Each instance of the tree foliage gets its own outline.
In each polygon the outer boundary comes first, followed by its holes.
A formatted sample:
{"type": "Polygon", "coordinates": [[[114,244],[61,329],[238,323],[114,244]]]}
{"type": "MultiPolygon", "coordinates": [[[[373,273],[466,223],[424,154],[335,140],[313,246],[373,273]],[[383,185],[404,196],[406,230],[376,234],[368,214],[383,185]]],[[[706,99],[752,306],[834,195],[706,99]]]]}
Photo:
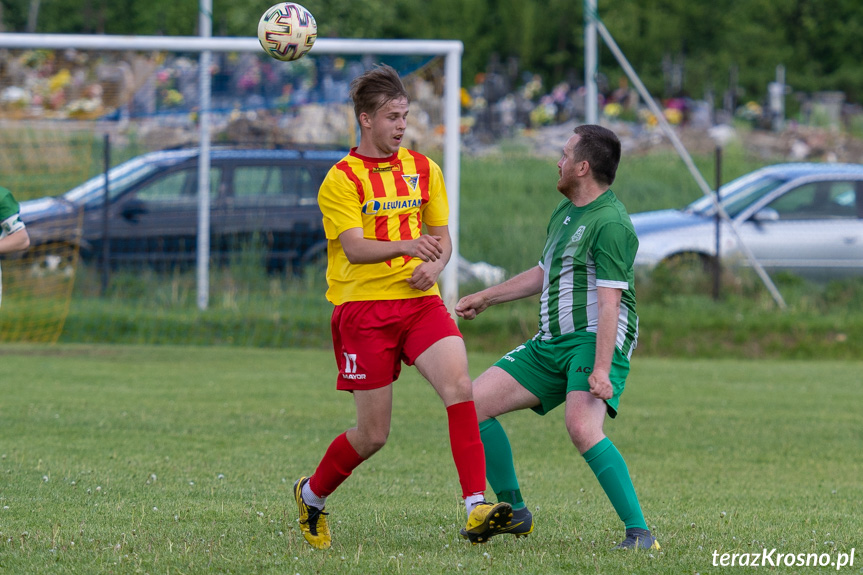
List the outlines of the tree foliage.
{"type": "MultiPolygon", "coordinates": [[[[800,91],[843,90],[854,102],[863,99],[863,2],[855,0],[598,0],[598,14],[654,95],[669,96],[679,91],[700,98],[708,89],[720,94],[730,88],[733,77],[739,80],[739,94],[750,99],[763,95],[779,64],[786,67],[788,84],[800,91]]],[[[477,73],[485,71],[491,60],[517,65],[520,71],[539,74],[550,84],[561,81],[582,82],[584,55],[584,5],[576,0],[364,0],[358,3],[341,0],[300,0],[317,18],[320,37],[458,39],[465,43],[463,66],[465,84],[470,85],[477,73]]],[[[195,35],[198,24],[197,0],[80,0],[45,0],[0,0],[3,27],[8,31],[26,31],[32,4],[39,7],[36,32],[66,33],[195,35]]],[[[213,29],[216,36],[249,36],[255,33],[258,18],[274,0],[213,0],[213,29]]],[[[600,47],[600,70],[612,84],[623,74],[609,51],[600,47]]]]}

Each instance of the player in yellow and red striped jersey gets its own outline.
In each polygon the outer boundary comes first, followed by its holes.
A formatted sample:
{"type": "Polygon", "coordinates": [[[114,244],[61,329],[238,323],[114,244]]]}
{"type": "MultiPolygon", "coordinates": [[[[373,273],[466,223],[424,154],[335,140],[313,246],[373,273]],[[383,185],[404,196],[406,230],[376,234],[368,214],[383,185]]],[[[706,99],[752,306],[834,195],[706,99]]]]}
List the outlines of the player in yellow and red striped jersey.
{"type": "Polygon", "coordinates": [[[409,111],[409,97],[396,71],[388,66],[378,66],[357,77],[350,88],[361,136],[359,145],[331,169],[320,189],[318,199],[328,242],[327,297],[335,306],[331,323],[335,356],[339,370],[336,388],[353,393],[357,414],[357,425],[338,436],[330,445],[312,476],[299,478],[293,486],[302,534],[313,547],[324,549],[332,544],[325,508],[325,500],[363,462],[383,447],[389,434],[392,411],[392,384],[399,376],[402,362],[416,367],[438,393],[447,410],[451,448],[468,516],[466,531],[473,535],[471,542],[484,542],[511,521],[512,506],[505,502],[494,505],[485,502],[485,460],[474,405],[464,342],[456,325],[443,304],[436,281],[453,252],[448,227],[449,210],[441,169],[426,156],[401,147],[409,111]]]}
{"type": "MultiPolygon", "coordinates": [[[[333,167],[322,185],[318,200],[324,215],[324,225],[328,240],[328,300],[337,305],[350,301],[407,299],[440,295],[432,273],[446,264],[442,257],[430,265],[421,256],[401,255],[376,263],[351,264],[339,236],[347,230],[362,231],[363,237],[383,242],[426,239],[436,251],[442,240],[448,247],[449,239],[446,229],[449,213],[446,192],[440,167],[424,155],[399,147],[394,153],[382,158],[361,156],[358,148],[333,167]],[[431,268],[421,285],[411,285],[410,281],[415,271],[431,268]],[[435,232],[432,237],[422,238],[422,223],[435,232]]],[[[400,250],[397,243],[385,247],[400,250]]]]}

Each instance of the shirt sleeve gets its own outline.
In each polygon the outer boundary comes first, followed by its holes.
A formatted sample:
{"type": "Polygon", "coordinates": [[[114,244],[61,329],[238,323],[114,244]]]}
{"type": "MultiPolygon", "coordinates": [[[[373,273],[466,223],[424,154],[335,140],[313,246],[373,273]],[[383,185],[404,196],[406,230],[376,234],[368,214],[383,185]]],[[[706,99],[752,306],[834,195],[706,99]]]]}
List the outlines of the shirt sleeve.
{"type": "Polygon", "coordinates": [[[323,223],[326,236],[329,240],[335,240],[347,229],[363,227],[359,194],[354,183],[337,168],[333,166],[321,186],[318,196],[318,203],[323,215],[323,223]]]}
{"type": "Polygon", "coordinates": [[[629,281],[638,245],[636,236],[624,226],[618,223],[608,223],[600,228],[592,251],[596,269],[596,286],[620,289],[630,289],[629,281]]]}
{"type": "Polygon", "coordinates": [[[443,226],[448,225],[449,217],[449,210],[448,199],[443,176],[440,167],[435,163],[430,161],[429,182],[429,200],[422,211],[423,222],[427,225],[432,226],[443,226]]]}
{"type": "Polygon", "coordinates": [[[20,207],[17,201],[15,200],[10,191],[4,188],[0,188],[0,233],[7,235],[19,231],[25,227],[19,216],[20,207]]]}

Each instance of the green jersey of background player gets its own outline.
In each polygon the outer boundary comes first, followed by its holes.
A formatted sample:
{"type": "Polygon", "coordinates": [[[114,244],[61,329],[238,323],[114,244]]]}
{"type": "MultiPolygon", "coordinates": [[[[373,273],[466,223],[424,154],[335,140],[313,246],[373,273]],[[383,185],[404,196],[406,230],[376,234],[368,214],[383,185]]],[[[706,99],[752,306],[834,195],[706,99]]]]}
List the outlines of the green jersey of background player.
{"type": "MultiPolygon", "coordinates": [[[[20,251],[29,247],[30,240],[24,225],[19,216],[19,204],[8,189],[0,187],[0,255],[20,251]]],[[[0,302],[2,302],[2,275],[0,275],[0,302]]]]}
{"type": "Polygon", "coordinates": [[[527,407],[542,415],[565,403],[565,423],[571,439],[596,476],[625,527],[624,539],[615,549],[660,549],[657,541],[648,529],[627,467],[619,451],[602,430],[606,415],[616,417],[638,331],[632,266],[639,243],[627,212],[610,189],[621,156],[620,141],[612,131],[596,125],[579,125],[564,146],[559,165],[558,191],[565,196],[550,218],[545,247],[538,265],[503,283],[460,299],[455,311],[461,318],[472,319],[490,306],[540,293],[539,330],[535,337],[504,356],[474,382],[474,395],[486,457],[488,482],[500,500],[512,503],[514,515],[507,531],[520,537],[533,531],[533,518],[523,501],[515,472],[509,440],[496,416],[527,407]]]}

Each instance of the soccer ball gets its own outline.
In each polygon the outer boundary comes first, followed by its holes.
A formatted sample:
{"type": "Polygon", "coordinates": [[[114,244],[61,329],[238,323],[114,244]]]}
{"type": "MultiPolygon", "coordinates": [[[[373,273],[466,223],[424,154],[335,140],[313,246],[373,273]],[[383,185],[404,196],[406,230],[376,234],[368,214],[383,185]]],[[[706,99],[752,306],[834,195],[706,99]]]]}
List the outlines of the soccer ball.
{"type": "Polygon", "coordinates": [[[282,61],[292,61],[300,58],[310,51],[317,37],[317,26],[314,17],[307,9],[300,5],[292,2],[279,2],[268,9],[262,16],[258,25],[258,37],[261,45],[265,52],[275,59],[282,61]]]}

